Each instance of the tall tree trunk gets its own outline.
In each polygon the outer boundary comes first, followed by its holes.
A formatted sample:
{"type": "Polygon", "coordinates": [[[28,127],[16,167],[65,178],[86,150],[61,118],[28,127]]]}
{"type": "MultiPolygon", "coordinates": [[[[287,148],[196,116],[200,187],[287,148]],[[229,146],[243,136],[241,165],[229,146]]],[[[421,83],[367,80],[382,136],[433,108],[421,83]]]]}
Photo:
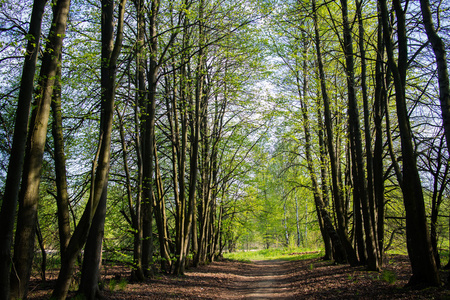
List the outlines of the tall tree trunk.
{"type": "Polygon", "coordinates": [[[380,0],[380,2],[386,47],[390,67],[392,71],[396,93],[396,103],[401,141],[403,164],[403,182],[400,183],[402,189],[406,215],[407,246],[413,274],[409,281],[409,285],[422,284],[436,286],[440,285],[440,279],[433,253],[427,224],[423,194],[421,182],[417,167],[406,103],[405,91],[406,81],[407,57],[407,42],[405,20],[405,13],[399,0],[394,0],[393,3],[397,18],[397,28],[399,51],[398,66],[395,60],[393,49],[393,43],[389,34],[388,18],[388,10],[385,0],[380,0]]]}
{"type": "MultiPolygon", "coordinates": [[[[126,189],[128,204],[128,210],[130,215],[129,219],[124,210],[122,212],[126,217],[130,224],[133,230],[134,239],[133,244],[133,263],[132,278],[135,280],[142,281],[144,280],[144,276],[142,268],[142,234],[140,218],[140,194],[139,189],[136,194],[136,201],[133,201],[133,195],[130,171],[128,164],[128,152],[127,143],[125,137],[125,133],[123,115],[120,114],[116,106],[116,112],[118,116],[118,122],[122,151],[123,166],[125,174],[126,189]]],[[[136,149],[139,149],[139,138],[136,138],[136,149]]],[[[140,175],[138,170],[138,182],[140,179],[140,175]]],[[[138,157],[138,165],[140,164],[140,160],[138,157]]],[[[138,122],[138,117],[134,119],[138,122]]],[[[139,158],[140,153],[136,154],[139,158]]],[[[138,124],[136,124],[136,128],[138,128],[138,124]]],[[[138,137],[139,134],[135,135],[138,137]]]]}
{"type": "Polygon", "coordinates": [[[165,208],[165,200],[163,184],[163,180],[160,171],[159,162],[157,154],[156,143],[154,146],[155,168],[155,178],[157,189],[157,193],[155,209],[155,218],[158,231],[161,261],[161,270],[164,272],[169,272],[171,268],[171,261],[169,248],[168,243],[167,224],[167,220],[165,208]]]}
{"type": "Polygon", "coordinates": [[[348,262],[353,266],[358,265],[358,260],[355,252],[348,237],[346,226],[346,222],[344,214],[343,197],[339,182],[339,167],[337,163],[335,150],[334,147],[332,124],[330,106],[330,102],[328,96],[328,92],[326,87],[325,76],[322,59],[319,30],[318,30],[316,6],[315,0],[313,0],[312,3],[315,38],[316,52],[318,63],[321,88],[324,106],[325,124],[327,135],[328,149],[332,174],[332,179],[333,193],[335,204],[338,226],[337,231],[339,235],[341,242],[344,247],[347,257],[348,262]]]}
{"type": "MultiPolygon", "coordinates": [[[[318,218],[323,220],[323,228],[331,239],[335,251],[334,258],[337,263],[343,263],[347,262],[347,258],[346,251],[342,243],[340,238],[335,229],[331,218],[327,210],[320,191],[319,186],[314,169],[311,147],[311,139],[309,117],[305,97],[307,90],[306,63],[306,54],[303,64],[304,79],[303,77],[303,88],[300,88],[301,84],[298,76],[296,76],[298,92],[300,99],[301,110],[303,119],[303,128],[305,136],[305,147],[307,166],[311,179],[316,210],[318,213],[318,218]]],[[[322,235],[325,241],[326,236],[322,235]]]]}
{"type": "MultiPolygon", "coordinates": [[[[114,43],[114,11],[113,2],[109,0],[102,0],[102,62],[101,85],[102,89],[101,98],[101,106],[100,129],[98,148],[93,164],[91,176],[91,189],[88,202],[81,218],[71,238],[67,248],[65,257],[61,262],[61,267],[52,297],[55,299],[65,299],[69,288],[76,259],[87,240],[96,211],[100,203],[106,195],[110,161],[111,138],[113,119],[115,91],[115,78],[117,62],[122,47],[124,15],[126,0],[122,0],[119,7],[119,18],[117,28],[117,36],[114,43]]],[[[81,293],[93,294],[85,290],[81,293]]],[[[98,284],[98,278],[94,280],[98,284]]],[[[96,221],[100,221],[98,216],[96,221]]],[[[84,286],[94,286],[88,284],[84,286]]]]}
{"type": "Polygon", "coordinates": [[[357,10],[356,10],[359,27],[359,37],[358,41],[361,59],[361,87],[363,100],[364,120],[364,127],[365,147],[367,175],[367,191],[368,203],[370,218],[370,226],[372,227],[373,235],[372,239],[375,249],[374,249],[378,262],[377,266],[381,268],[380,251],[378,244],[377,219],[377,203],[375,200],[374,183],[373,174],[374,174],[372,146],[372,137],[370,123],[370,117],[368,93],[367,82],[367,68],[365,44],[364,36],[365,32],[362,13],[362,3],[358,0],[356,2],[357,10]]]}
{"type": "Polygon", "coordinates": [[[441,263],[438,246],[438,233],[437,233],[439,210],[441,203],[442,205],[444,191],[447,185],[449,170],[449,164],[442,165],[444,161],[442,153],[444,140],[444,137],[441,137],[440,145],[437,150],[436,165],[436,170],[432,171],[433,179],[433,191],[431,200],[432,208],[431,206],[430,229],[430,237],[434,255],[437,267],[440,268],[441,267],[441,263]],[[444,169],[442,173],[442,168],[444,169]]]}
{"type": "MultiPolygon", "coordinates": [[[[179,88],[179,105],[173,104],[180,111],[179,116],[179,121],[175,118],[175,123],[179,149],[177,152],[177,158],[179,167],[177,176],[179,189],[178,194],[179,199],[176,210],[176,255],[177,259],[173,271],[175,275],[180,275],[184,274],[187,252],[187,244],[189,240],[184,234],[191,232],[186,230],[185,226],[189,224],[189,216],[185,213],[188,209],[187,204],[185,175],[186,173],[186,162],[188,127],[188,115],[187,113],[189,109],[188,105],[191,92],[189,87],[187,67],[189,63],[189,56],[186,50],[182,54],[181,60],[179,88]]],[[[189,20],[185,17],[183,25],[183,36],[182,41],[183,49],[188,49],[190,40],[189,31],[189,20]]]]}
{"type": "MultiPolygon", "coordinates": [[[[354,241],[355,247],[358,254],[358,259],[361,264],[367,264],[367,254],[365,241],[364,234],[363,217],[361,203],[361,198],[359,192],[359,188],[355,186],[354,180],[350,179],[351,183],[353,186],[353,221],[354,241]]],[[[354,150],[351,149],[353,148],[350,144],[350,152],[351,160],[349,161],[351,173],[349,177],[353,178],[357,172],[356,170],[354,150]]]]}
{"type": "Polygon", "coordinates": [[[11,298],[25,298],[27,293],[29,280],[34,252],[34,247],[37,218],[37,209],[39,196],[40,174],[42,166],[43,156],[46,140],[47,131],[52,95],[61,51],[66,28],[70,4],[70,0],[58,0],[53,9],[53,19],[45,49],[40,75],[40,79],[28,131],[27,144],[25,154],[24,166],[21,189],[19,197],[19,208],[14,249],[14,259],[13,257],[14,268],[11,272],[11,298]]]}
{"type": "Polygon", "coordinates": [[[33,5],[28,34],[29,35],[22,72],[14,129],[13,141],[5,185],[0,215],[0,283],[0,299],[8,299],[10,290],[11,247],[13,239],[13,232],[21,178],[24,161],[24,156],[27,137],[27,129],[30,109],[33,93],[34,80],[39,49],[42,21],[45,5],[48,0],[35,0],[33,5]]]}
{"type": "Polygon", "coordinates": [[[102,253],[102,245],[104,234],[104,228],[106,212],[107,196],[107,185],[105,185],[104,190],[99,203],[95,212],[91,227],[86,242],[80,280],[79,293],[83,295],[83,299],[92,300],[101,298],[99,285],[100,281],[100,272],[102,253]]]}
{"type": "Polygon", "coordinates": [[[437,33],[433,23],[429,0],[420,0],[423,21],[428,38],[432,46],[435,55],[438,72],[438,77],[441,109],[443,121],[443,125],[446,139],[448,152],[450,153],[450,83],[445,45],[442,39],[437,33]]]}
{"type": "MultiPolygon", "coordinates": [[[[329,205],[329,187],[328,170],[327,165],[328,165],[326,145],[324,135],[324,126],[323,121],[320,100],[317,103],[318,122],[319,128],[318,132],[319,144],[320,162],[321,190],[323,201],[326,209],[329,205]]],[[[322,234],[324,241],[325,250],[325,254],[324,259],[329,260],[333,260],[333,247],[332,242],[330,236],[326,230],[323,231],[326,234],[322,234]]]]}
{"type": "Polygon", "coordinates": [[[136,124],[136,132],[141,133],[136,135],[136,148],[138,160],[138,185],[138,191],[136,199],[134,214],[134,228],[135,232],[134,237],[134,252],[133,257],[135,268],[133,271],[133,277],[140,281],[144,280],[143,260],[143,243],[142,211],[143,163],[143,155],[144,145],[140,143],[145,141],[145,117],[147,113],[146,100],[147,99],[145,81],[145,61],[146,59],[144,43],[145,35],[145,17],[144,0],[134,0],[134,4],[136,8],[137,16],[137,30],[136,53],[136,85],[137,83],[135,116],[136,124]]]}
{"type": "Polygon", "coordinates": [[[142,258],[143,269],[146,276],[152,276],[153,274],[153,220],[153,175],[154,171],[153,162],[155,131],[156,90],[157,84],[157,77],[159,68],[157,60],[158,45],[157,28],[156,20],[159,9],[159,0],[152,0],[150,10],[150,22],[149,27],[150,43],[150,67],[147,75],[148,87],[148,97],[146,105],[146,112],[144,122],[143,155],[143,207],[142,211],[143,215],[143,260],[142,258]]]}
{"type": "Polygon", "coordinates": [[[346,61],[347,89],[348,91],[348,108],[349,126],[351,146],[351,151],[354,151],[353,162],[355,164],[354,181],[355,187],[360,198],[363,216],[363,220],[365,235],[368,269],[375,271],[379,270],[374,231],[368,194],[366,178],[364,170],[364,162],[362,146],[362,141],[360,128],[359,113],[356,96],[355,87],[352,36],[350,25],[348,18],[348,9],[347,0],[341,0],[341,5],[343,21],[344,50],[346,61]]]}
{"type": "Polygon", "coordinates": [[[383,117],[386,91],[385,86],[384,57],[384,51],[383,32],[381,22],[381,16],[379,12],[378,17],[379,23],[377,31],[377,53],[375,71],[374,119],[375,129],[375,141],[373,159],[373,169],[374,195],[377,208],[377,236],[378,240],[379,262],[380,266],[382,265],[382,261],[384,248],[384,217],[385,213],[384,194],[384,181],[383,158],[383,132],[382,121],[383,117]]]}
{"type": "MultiPolygon", "coordinates": [[[[101,77],[102,100],[101,103],[101,117],[100,124],[101,128],[105,128],[103,123],[110,118],[112,123],[113,116],[115,93],[115,85],[117,61],[122,45],[124,16],[126,0],[122,0],[119,5],[119,17],[116,40],[114,37],[114,2],[111,0],[102,0],[102,54],[101,77]]],[[[79,292],[88,299],[95,299],[100,297],[99,292],[99,273],[102,251],[102,246],[106,213],[108,176],[109,170],[109,160],[106,166],[106,176],[101,196],[93,217],[86,244],[79,292]]]]}
{"type": "Polygon", "coordinates": [[[57,73],[55,87],[53,93],[53,99],[51,104],[53,120],[52,127],[52,133],[54,141],[55,168],[57,195],[56,199],[57,203],[58,223],[60,246],[60,252],[62,258],[65,254],[65,251],[70,240],[70,225],[69,202],[69,197],[67,189],[66,167],[66,163],[64,145],[64,140],[62,123],[61,102],[61,65],[59,65],[57,73]]]}

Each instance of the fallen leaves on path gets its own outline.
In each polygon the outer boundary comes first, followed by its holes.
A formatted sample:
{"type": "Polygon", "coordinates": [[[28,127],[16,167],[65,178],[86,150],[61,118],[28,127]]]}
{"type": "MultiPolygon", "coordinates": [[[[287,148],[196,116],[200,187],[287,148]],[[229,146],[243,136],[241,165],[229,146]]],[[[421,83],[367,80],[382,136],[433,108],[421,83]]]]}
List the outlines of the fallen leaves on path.
{"type": "MultiPolygon", "coordinates": [[[[353,268],[347,265],[334,265],[330,262],[317,259],[311,259],[300,261],[262,261],[249,263],[225,260],[188,270],[185,276],[178,277],[165,275],[161,275],[140,283],[128,283],[124,286],[112,285],[107,283],[113,278],[127,278],[130,271],[122,267],[109,267],[103,274],[106,284],[103,293],[105,299],[259,299],[450,299],[450,291],[445,288],[430,288],[423,290],[415,290],[403,288],[410,276],[410,269],[407,257],[401,256],[390,256],[384,267],[384,273],[366,271],[361,267],[353,268]]],[[[47,299],[50,293],[51,282],[43,285],[37,281],[33,281],[32,293],[28,299],[47,299]]]]}

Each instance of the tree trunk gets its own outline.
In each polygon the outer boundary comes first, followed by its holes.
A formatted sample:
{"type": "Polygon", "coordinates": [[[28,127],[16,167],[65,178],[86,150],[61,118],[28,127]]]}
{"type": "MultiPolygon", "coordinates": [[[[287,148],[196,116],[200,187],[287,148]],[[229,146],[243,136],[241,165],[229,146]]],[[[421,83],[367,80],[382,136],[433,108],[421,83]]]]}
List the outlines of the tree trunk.
{"type": "Polygon", "coordinates": [[[423,21],[428,38],[432,46],[435,55],[438,72],[439,89],[440,97],[440,102],[443,121],[443,125],[449,154],[450,154],[450,84],[447,61],[445,45],[442,39],[437,33],[433,23],[429,0],[420,0],[423,21]]]}
{"type": "Polygon", "coordinates": [[[384,58],[384,50],[383,33],[380,12],[378,16],[379,23],[377,31],[377,53],[375,71],[374,119],[375,129],[375,141],[373,159],[374,195],[377,208],[377,233],[379,257],[379,265],[382,266],[382,262],[384,247],[384,218],[385,212],[384,205],[384,181],[383,158],[383,131],[382,122],[384,111],[385,98],[386,92],[385,85],[384,58]]]}
{"type": "Polygon", "coordinates": [[[28,34],[30,37],[27,44],[21,79],[14,129],[13,141],[4,190],[3,198],[0,215],[0,283],[0,299],[9,299],[10,283],[11,249],[16,211],[23,166],[25,149],[27,138],[27,129],[30,109],[33,93],[34,80],[39,49],[41,30],[41,26],[45,5],[48,0],[35,0],[33,5],[28,34]]]}
{"type": "MultiPolygon", "coordinates": [[[[321,189],[323,201],[326,209],[329,205],[329,190],[328,169],[327,167],[328,163],[327,156],[326,145],[324,137],[324,127],[321,109],[320,100],[317,104],[318,122],[319,128],[318,132],[319,138],[320,167],[321,181],[321,189]]],[[[326,230],[324,230],[324,234],[322,234],[324,241],[325,250],[325,254],[324,259],[329,260],[333,260],[333,247],[332,242],[330,236],[326,230]]],[[[323,218],[321,215],[322,221],[323,223],[323,218]]]]}
{"type": "Polygon", "coordinates": [[[65,251],[68,245],[70,238],[70,225],[69,202],[69,197],[67,189],[66,167],[66,163],[64,145],[64,140],[62,123],[61,102],[61,65],[59,65],[57,73],[55,87],[53,93],[53,99],[51,104],[53,120],[52,127],[52,132],[54,143],[55,168],[57,195],[56,201],[57,201],[58,224],[60,244],[60,254],[62,258],[65,254],[65,251]]]}
{"type": "Polygon", "coordinates": [[[41,251],[42,256],[41,269],[41,273],[42,281],[45,282],[46,282],[46,272],[47,258],[47,254],[45,248],[42,234],[41,229],[39,223],[39,221],[37,221],[36,230],[36,234],[38,241],[39,247],[41,251]]]}
{"type": "MultiPolygon", "coordinates": [[[[328,235],[331,239],[335,252],[334,258],[337,263],[343,263],[347,262],[346,251],[335,229],[331,219],[323,201],[322,195],[321,195],[318,182],[315,174],[312,156],[309,119],[308,110],[304,99],[307,91],[306,70],[306,54],[303,64],[304,79],[303,77],[303,86],[301,89],[300,79],[296,76],[298,93],[300,98],[300,102],[303,121],[303,128],[305,136],[305,147],[307,166],[312,183],[313,192],[316,209],[318,213],[318,218],[323,220],[323,226],[328,235]]],[[[324,241],[327,236],[323,235],[324,241]]]]}
{"type": "Polygon", "coordinates": [[[61,262],[61,267],[52,297],[55,299],[65,299],[69,288],[76,259],[80,252],[86,242],[96,210],[103,197],[106,197],[106,190],[108,179],[110,160],[111,138],[113,118],[115,91],[114,86],[117,61],[122,45],[124,12],[126,0],[122,0],[119,9],[119,18],[117,28],[117,37],[113,45],[114,25],[114,10],[112,1],[106,0],[102,0],[102,60],[101,87],[102,85],[101,102],[100,133],[99,137],[98,150],[94,159],[91,176],[91,189],[88,202],[81,218],[71,238],[64,258],[61,262]]]}
{"type": "MultiPolygon", "coordinates": [[[[188,104],[189,103],[190,91],[188,79],[187,65],[189,64],[189,56],[186,50],[182,53],[180,73],[179,103],[178,108],[180,111],[180,120],[178,125],[178,119],[175,119],[175,123],[177,127],[177,144],[179,145],[178,158],[179,174],[177,174],[179,190],[178,192],[179,200],[177,204],[176,227],[176,254],[177,259],[175,264],[174,271],[174,275],[183,275],[184,273],[187,253],[187,244],[189,239],[184,235],[188,232],[185,227],[190,221],[185,219],[190,217],[185,213],[188,209],[185,191],[186,191],[185,175],[186,173],[186,162],[188,127],[188,117],[187,113],[189,109],[188,104]]],[[[183,50],[188,48],[190,38],[188,32],[189,23],[186,17],[183,26],[184,35],[182,40],[183,50]]]]}
{"type": "MultiPolygon", "coordinates": [[[[133,195],[130,172],[128,164],[128,154],[127,143],[125,139],[125,135],[123,115],[121,116],[116,106],[116,111],[118,116],[119,130],[122,149],[123,168],[124,168],[126,184],[126,189],[130,218],[126,217],[132,227],[134,236],[133,247],[133,263],[132,278],[139,281],[144,281],[144,276],[142,268],[142,234],[140,218],[140,195],[140,191],[137,191],[136,202],[133,201],[133,195]]],[[[136,141],[136,149],[139,149],[139,138],[136,141]]],[[[140,175],[138,171],[138,182],[140,179],[140,175]]],[[[138,157],[138,165],[140,164],[140,160],[138,157]]],[[[125,210],[121,212],[125,215],[125,210]]],[[[139,158],[140,153],[136,154],[139,158]]],[[[136,117],[135,121],[139,121],[136,117]]]]}
{"type": "Polygon", "coordinates": [[[360,51],[361,61],[361,87],[363,100],[364,120],[365,153],[366,157],[367,191],[369,214],[370,218],[369,222],[373,232],[372,243],[375,248],[374,251],[378,261],[376,265],[381,269],[380,249],[378,245],[377,218],[377,202],[375,201],[374,182],[373,178],[374,174],[372,146],[372,137],[370,123],[370,118],[369,103],[367,87],[367,67],[364,35],[365,35],[362,12],[362,3],[358,0],[356,1],[357,9],[357,15],[359,27],[359,38],[358,42],[360,51]]]}
{"type": "Polygon", "coordinates": [[[163,187],[163,182],[160,171],[159,162],[158,158],[157,153],[156,145],[154,145],[155,169],[155,177],[157,189],[157,193],[155,209],[155,218],[158,231],[160,248],[161,264],[161,270],[164,272],[170,272],[171,266],[171,260],[170,256],[168,243],[167,224],[167,220],[165,208],[165,199],[163,187]]]}
{"type": "MultiPolygon", "coordinates": [[[[115,94],[116,64],[122,45],[122,33],[124,20],[124,13],[126,0],[120,1],[117,38],[114,45],[114,2],[110,0],[102,0],[102,55],[101,82],[102,95],[101,108],[101,127],[104,128],[103,122],[109,118],[113,119],[113,114],[115,94]]],[[[99,271],[102,253],[101,254],[104,232],[104,228],[106,213],[106,206],[109,165],[108,161],[105,181],[103,185],[103,190],[94,215],[87,239],[81,277],[80,290],[79,292],[89,300],[99,298],[99,271]]]]}
{"type": "Polygon", "coordinates": [[[401,141],[403,164],[403,181],[401,185],[406,213],[407,246],[413,274],[409,281],[409,285],[413,285],[422,284],[436,286],[440,285],[440,279],[433,253],[427,224],[423,194],[421,182],[417,167],[406,103],[405,94],[407,59],[407,41],[405,23],[405,13],[399,0],[394,0],[393,2],[397,18],[399,54],[398,64],[394,61],[393,44],[389,35],[388,16],[387,4],[385,0],[380,0],[380,2],[386,47],[390,67],[392,71],[396,93],[396,102],[401,141]]]}
{"type": "MultiPolygon", "coordinates": [[[[326,89],[325,75],[323,66],[320,42],[320,37],[317,22],[317,15],[315,1],[312,0],[314,25],[316,52],[318,64],[322,95],[324,104],[325,124],[327,135],[328,149],[332,174],[332,179],[333,193],[338,223],[338,227],[337,231],[339,235],[341,242],[344,247],[347,257],[348,262],[353,266],[358,265],[358,260],[355,252],[348,237],[346,226],[346,222],[343,210],[344,210],[343,203],[343,196],[339,181],[339,167],[337,164],[336,156],[334,148],[331,114],[327,88],[326,89]]],[[[326,220],[325,215],[323,220],[326,220]]]]}
{"type": "Polygon", "coordinates": [[[159,0],[152,0],[151,6],[149,30],[150,40],[150,67],[147,76],[148,86],[148,97],[146,105],[146,112],[144,120],[144,127],[143,150],[142,154],[143,162],[143,206],[142,210],[143,216],[143,257],[142,262],[145,276],[153,276],[153,213],[153,175],[154,171],[153,164],[153,159],[155,132],[156,89],[157,85],[157,76],[159,67],[156,59],[158,50],[157,33],[156,19],[159,9],[159,0]]]}
{"type": "Polygon", "coordinates": [[[92,300],[101,298],[99,285],[100,281],[100,272],[102,253],[102,245],[104,234],[104,228],[106,212],[107,192],[107,186],[105,185],[104,190],[99,203],[95,212],[91,227],[88,235],[85,247],[84,256],[81,273],[81,277],[79,289],[79,293],[87,300],[92,300]]]}
{"type": "Polygon", "coordinates": [[[14,259],[13,257],[14,268],[11,272],[11,298],[25,298],[27,293],[29,280],[34,252],[34,247],[37,217],[37,209],[39,197],[40,174],[42,166],[43,156],[46,140],[47,130],[50,111],[51,101],[60,55],[62,48],[63,38],[65,34],[70,4],[70,0],[59,0],[54,7],[52,25],[49,32],[48,39],[45,49],[40,75],[40,79],[30,122],[29,127],[25,156],[21,190],[19,197],[19,208],[14,249],[14,259]]]}
{"type": "Polygon", "coordinates": [[[438,269],[441,267],[441,263],[438,246],[438,235],[437,231],[438,223],[439,210],[443,200],[443,195],[446,187],[446,183],[448,180],[449,168],[449,164],[442,165],[444,161],[442,153],[444,141],[444,137],[441,137],[440,145],[437,150],[436,165],[436,170],[432,170],[433,180],[433,191],[431,200],[432,208],[431,206],[430,229],[430,234],[431,244],[433,249],[433,253],[438,269]],[[444,166],[444,172],[441,171],[444,166]]]}
{"type": "Polygon", "coordinates": [[[144,43],[145,35],[145,19],[144,0],[135,0],[134,4],[136,8],[137,16],[137,30],[136,53],[136,77],[137,85],[135,110],[136,130],[139,134],[136,134],[136,147],[138,162],[138,190],[134,212],[131,206],[129,212],[133,211],[134,218],[133,225],[135,231],[134,238],[134,252],[133,257],[135,268],[132,276],[136,279],[140,281],[144,280],[143,259],[143,248],[142,205],[143,169],[143,154],[144,146],[141,140],[145,142],[145,118],[147,110],[146,102],[145,69],[145,60],[146,60],[144,43]]]}
{"type": "Polygon", "coordinates": [[[355,152],[352,157],[355,165],[353,176],[354,176],[354,183],[357,190],[357,196],[360,197],[362,211],[366,245],[367,259],[368,268],[374,271],[378,271],[379,269],[373,225],[370,206],[368,192],[372,192],[367,187],[367,183],[365,178],[363,153],[362,146],[362,141],[360,128],[359,113],[356,96],[355,87],[352,36],[350,25],[348,19],[348,13],[347,0],[341,0],[341,5],[343,21],[344,50],[346,61],[346,67],[348,98],[348,108],[349,126],[351,146],[350,149],[355,152]]]}

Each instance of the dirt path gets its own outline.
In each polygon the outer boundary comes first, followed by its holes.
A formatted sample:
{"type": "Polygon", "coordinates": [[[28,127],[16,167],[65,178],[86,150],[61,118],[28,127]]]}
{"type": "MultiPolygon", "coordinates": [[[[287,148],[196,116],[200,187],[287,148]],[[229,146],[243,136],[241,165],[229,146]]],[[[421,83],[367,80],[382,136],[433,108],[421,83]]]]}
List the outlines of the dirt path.
{"type": "Polygon", "coordinates": [[[238,283],[238,285],[243,286],[241,293],[238,293],[246,299],[292,299],[294,296],[294,292],[290,283],[289,277],[292,276],[292,270],[290,270],[291,265],[289,262],[278,260],[273,260],[269,261],[259,261],[255,262],[252,272],[247,278],[248,279],[238,283]]]}
{"type": "MultiPolygon", "coordinates": [[[[102,272],[102,277],[105,283],[105,288],[103,292],[104,299],[199,299],[208,300],[225,299],[229,300],[242,299],[308,299],[312,300],[323,299],[355,299],[359,300],[392,299],[450,299],[450,290],[443,288],[430,288],[423,290],[410,290],[402,288],[406,283],[410,275],[409,261],[405,256],[389,257],[389,262],[385,269],[393,274],[394,279],[390,284],[384,280],[382,273],[368,272],[361,267],[353,268],[347,265],[333,265],[329,262],[318,259],[310,259],[298,261],[284,261],[280,260],[264,261],[258,261],[249,263],[234,261],[220,261],[188,270],[185,276],[160,275],[142,282],[129,282],[129,266],[111,266],[102,272]],[[126,280],[124,286],[117,283],[122,280],[126,280]]],[[[50,295],[56,276],[56,270],[45,284],[37,279],[33,280],[30,289],[29,299],[35,300],[48,299],[50,295]]],[[[76,292],[72,292],[70,297],[74,297],[76,292]]]]}

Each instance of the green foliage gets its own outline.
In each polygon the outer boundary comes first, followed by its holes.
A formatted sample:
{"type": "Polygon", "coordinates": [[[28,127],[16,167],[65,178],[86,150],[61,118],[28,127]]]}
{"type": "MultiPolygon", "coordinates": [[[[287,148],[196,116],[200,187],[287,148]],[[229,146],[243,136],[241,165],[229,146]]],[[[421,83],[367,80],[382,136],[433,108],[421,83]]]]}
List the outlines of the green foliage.
{"type": "Polygon", "coordinates": [[[380,280],[384,281],[390,284],[391,284],[395,283],[397,279],[396,275],[393,271],[389,270],[383,270],[380,276],[380,280]]]}
{"type": "Polygon", "coordinates": [[[108,287],[110,291],[121,291],[125,290],[127,285],[128,285],[128,281],[127,280],[123,278],[118,281],[116,279],[112,278],[108,283],[108,287]]]}
{"type": "Polygon", "coordinates": [[[229,253],[225,253],[224,256],[225,258],[234,260],[243,261],[247,262],[257,260],[279,260],[277,259],[286,260],[303,260],[308,259],[317,258],[321,256],[321,252],[316,249],[301,248],[293,247],[287,248],[274,248],[258,250],[250,251],[242,251],[229,253]]]}

